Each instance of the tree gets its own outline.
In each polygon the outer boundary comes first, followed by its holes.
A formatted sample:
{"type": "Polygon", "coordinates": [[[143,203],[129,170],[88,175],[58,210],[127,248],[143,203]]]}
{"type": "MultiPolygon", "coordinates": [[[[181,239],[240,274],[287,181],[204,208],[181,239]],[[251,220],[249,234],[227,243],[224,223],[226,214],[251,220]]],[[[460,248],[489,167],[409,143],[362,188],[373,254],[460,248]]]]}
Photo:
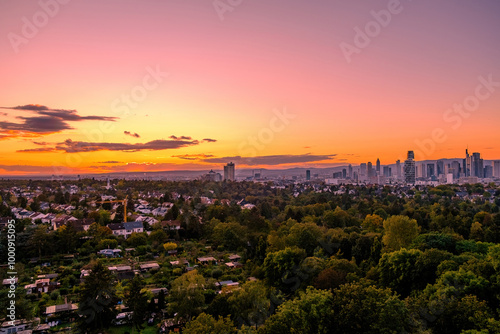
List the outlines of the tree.
{"type": "Polygon", "coordinates": [[[205,281],[204,277],[195,270],[193,270],[182,275],[174,280],[172,283],[170,294],[171,301],[169,305],[169,309],[171,313],[177,313],[177,318],[189,320],[195,315],[199,314],[202,308],[205,304],[205,298],[204,291],[205,281]]]}
{"type": "Polygon", "coordinates": [[[180,211],[177,205],[175,204],[174,203],[170,209],[169,209],[165,215],[164,219],[167,220],[173,220],[177,219],[180,213],[180,211]]]}
{"type": "Polygon", "coordinates": [[[381,289],[363,282],[347,284],[341,286],[333,292],[333,307],[334,319],[332,327],[335,328],[334,333],[356,334],[361,333],[368,333],[372,334],[381,333],[388,333],[395,334],[407,331],[409,324],[409,311],[403,302],[389,289],[381,289]]]}
{"type": "Polygon", "coordinates": [[[219,223],[214,227],[213,232],[213,238],[216,243],[220,245],[229,250],[236,250],[240,247],[245,245],[246,237],[246,229],[238,223],[234,222],[230,222],[228,223],[219,223]]]}
{"type": "Polygon", "coordinates": [[[329,291],[321,290],[317,290],[309,286],[305,292],[300,292],[298,297],[292,300],[287,301],[279,306],[277,312],[266,321],[263,333],[275,334],[302,333],[314,333],[320,334],[332,332],[332,320],[335,315],[333,308],[333,294],[329,291]]]}
{"type": "Polygon", "coordinates": [[[372,214],[374,215],[368,214],[365,218],[361,225],[365,230],[374,232],[379,231],[383,228],[383,218],[376,214],[372,214]]]}
{"type": "Polygon", "coordinates": [[[188,334],[231,334],[236,333],[236,328],[232,322],[229,317],[224,318],[220,316],[217,321],[213,316],[205,313],[201,313],[201,314],[192,320],[187,323],[185,329],[184,327],[183,333],[188,334]]]}
{"type": "Polygon", "coordinates": [[[247,282],[241,286],[241,288],[234,291],[229,296],[228,301],[231,305],[231,307],[238,323],[250,326],[255,326],[255,328],[264,323],[270,304],[265,286],[259,282],[247,282]]]}
{"type": "Polygon", "coordinates": [[[133,232],[127,239],[127,244],[128,244],[133,247],[143,246],[147,244],[148,238],[148,237],[147,233],[139,233],[133,232]]]}
{"type": "Polygon", "coordinates": [[[38,225],[35,230],[33,234],[29,240],[30,247],[32,247],[36,250],[38,251],[38,256],[41,257],[42,255],[42,250],[46,250],[50,244],[49,234],[47,233],[49,228],[45,225],[38,225]]]}
{"type": "Polygon", "coordinates": [[[113,274],[104,266],[102,262],[97,261],[91,264],[90,273],[86,278],[80,289],[79,308],[79,312],[80,316],[78,322],[78,326],[83,333],[95,333],[110,326],[111,322],[115,317],[116,312],[115,307],[117,300],[115,293],[113,274]]]}
{"type": "Polygon", "coordinates": [[[264,261],[264,267],[265,275],[271,285],[278,287],[289,292],[297,289],[301,282],[299,266],[302,261],[307,255],[303,249],[287,247],[283,250],[268,253],[264,261]]]}
{"type": "Polygon", "coordinates": [[[324,270],[320,272],[313,282],[314,286],[319,289],[333,289],[338,287],[343,284],[350,282],[357,278],[360,271],[355,262],[344,259],[331,259],[324,270]]]}
{"type": "Polygon", "coordinates": [[[292,226],[289,231],[288,240],[288,244],[304,249],[309,256],[313,255],[315,248],[319,246],[318,240],[319,240],[322,234],[320,227],[313,223],[297,223],[292,226]]]}
{"type": "Polygon", "coordinates": [[[177,249],[177,244],[174,242],[170,242],[163,244],[163,248],[168,252],[168,251],[177,249]]]}
{"type": "Polygon", "coordinates": [[[147,304],[148,298],[145,292],[141,291],[144,287],[144,283],[142,279],[139,275],[136,275],[131,281],[125,295],[125,303],[133,313],[132,316],[132,323],[134,327],[138,330],[143,329],[142,324],[145,320],[147,312],[147,304]]]}
{"type": "Polygon", "coordinates": [[[416,279],[416,275],[415,271],[417,260],[423,253],[419,250],[412,249],[410,250],[402,249],[398,251],[390,253],[385,253],[379,261],[380,281],[385,286],[393,289],[405,297],[408,296],[414,287],[416,279]]]}
{"type": "Polygon", "coordinates": [[[154,229],[149,236],[149,241],[150,239],[153,244],[160,244],[164,243],[168,240],[168,236],[166,232],[162,229],[154,229]]]}
{"type": "Polygon", "coordinates": [[[385,247],[385,250],[389,252],[398,250],[404,247],[408,247],[417,236],[419,232],[419,228],[416,220],[408,218],[407,216],[392,216],[387,219],[383,222],[384,231],[384,235],[382,241],[385,247]]]}

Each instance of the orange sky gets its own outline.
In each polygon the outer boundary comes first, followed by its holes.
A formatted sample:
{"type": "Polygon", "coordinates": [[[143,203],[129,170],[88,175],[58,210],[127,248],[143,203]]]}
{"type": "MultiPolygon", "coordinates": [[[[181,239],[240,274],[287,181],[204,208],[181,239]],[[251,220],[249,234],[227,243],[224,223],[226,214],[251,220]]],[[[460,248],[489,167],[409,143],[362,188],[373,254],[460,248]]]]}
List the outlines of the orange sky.
{"type": "Polygon", "coordinates": [[[0,1],[0,98],[0,175],[43,174],[221,168],[224,162],[235,161],[239,167],[281,168],[299,166],[331,166],[348,162],[355,164],[380,159],[383,165],[405,157],[406,151],[415,149],[417,160],[462,157],[466,146],[486,159],[500,159],[500,77],[499,2],[495,1],[379,1],[243,1],[239,6],[214,8],[213,2],[190,3],[186,1],[46,0],[39,2],[0,1]]]}

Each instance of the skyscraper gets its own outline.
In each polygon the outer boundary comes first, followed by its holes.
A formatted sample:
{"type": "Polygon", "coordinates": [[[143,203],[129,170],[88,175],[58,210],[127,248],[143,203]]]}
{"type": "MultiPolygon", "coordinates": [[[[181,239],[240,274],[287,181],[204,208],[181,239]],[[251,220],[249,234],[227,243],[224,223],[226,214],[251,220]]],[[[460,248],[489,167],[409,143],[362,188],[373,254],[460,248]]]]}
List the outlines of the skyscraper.
{"type": "Polygon", "coordinates": [[[231,162],[224,166],[224,180],[234,181],[235,179],[235,167],[234,163],[231,162]]]}
{"type": "Polygon", "coordinates": [[[483,159],[481,159],[480,154],[480,153],[475,152],[477,153],[473,153],[471,161],[471,176],[475,176],[479,178],[483,178],[484,176],[484,172],[483,159]]]}
{"type": "Polygon", "coordinates": [[[460,174],[461,170],[460,169],[460,165],[459,161],[453,161],[452,166],[452,167],[454,171],[454,176],[453,174],[454,179],[458,179],[460,178],[460,174]]]}
{"type": "Polygon", "coordinates": [[[353,168],[351,164],[349,164],[348,169],[348,178],[353,179],[353,168]]]}
{"type": "Polygon", "coordinates": [[[404,165],[404,170],[405,182],[409,184],[415,184],[415,177],[416,171],[414,157],[414,152],[412,151],[408,151],[407,160],[405,160],[404,165]]]}
{"type": "Polygon", "coordinates": [[[306,179],[308,182],[311,178],[311,174],[310,170],[306,170],[306,179]]]}
{"type": "Polygon", "coordinates": [[[360,181],[362,181],[366,180],[367,164],[365,163],[361,163],[359,169],[359,173],[358,177],[360,181]]]}
{"type": "Polygon", "coordinates": [[[425,175],[429,178],[436,176],[435,173],[435,164],[433,163],[429,164],[427,164],[427,175],[425,175]]]}
{"type": "Polygon", "coordinates": [[[397,160],[396,163],[396,175],[398,180],[401,180],[402,173],[401,172],[401,164],[400,160],[397,160]]]}
{"type": "Polygon", "coordinates": [[[442,160],[438,160],[436,164],[437,176],[442,175],[446,174],[445,173],[444,161],[442,160]]]}
{"type": "Polygon", "coordinates": [[[484,175],[483,173],[484,178],[492,178],[493,176],[493,167],[490,165],[488,165],[484,167],[484,175]]]}
{"type": "Polygon", "coordinates": [[[374,174],[373,167],[371,162],[368,162],[367,167],[367,173],[366,173],[369,179],[370,178],[374,176],[374,174]]]}
{"type": "Polygon", "coordinates": [[[388,178],[392,176],[391,173],[391,168],[388,166],[384,166],[383,169],[383,176],[388,178]]]}
{"type": "Polygon", "coordinates": [[[471,173],[472,169],[472,161],[471,157],[468,152],[468,147],[466,150],[466,156],[464,160],[464,173],[466,177],[468,177],[472,175],[471,173]]]}
{"type": "Polygon", "coordinates": [[[500,161],[494,161],[493,164],[493,176],[499,178],[500,178],[500,161]]]}
{"type": "Polygon", "coordinates": [[[377,175],[381,175],[381,166],[380,159],[377,159],[376,164],[376,171],[377,175]]]}

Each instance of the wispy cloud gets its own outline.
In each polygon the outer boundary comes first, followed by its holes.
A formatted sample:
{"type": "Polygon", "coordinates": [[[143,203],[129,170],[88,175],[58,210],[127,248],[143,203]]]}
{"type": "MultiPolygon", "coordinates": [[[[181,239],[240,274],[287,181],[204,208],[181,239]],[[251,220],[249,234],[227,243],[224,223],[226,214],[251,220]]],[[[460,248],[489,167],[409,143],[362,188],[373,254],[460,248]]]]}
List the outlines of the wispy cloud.
{"type": "Polygon", "coordinates": [[[39,148],[27,149],[19,150],[16,152],[29,153],[44,153],[55,152],[59,151],[55,148],[45,147],[41,147],[43,148],[39,148]]]}
{"type": "Polygon", "coordinates": [[[231,156],[216,158],[212,158],[200,159],[205,162],[210,163],[226,163],[230,161],[240,164],[245,165],[280,165],[301,163],[305,163],[325,161],[330,161],[335,158],[336,154],[323,155],[304,154],[300,155],[277,155],[259,156],[251,157],[231,156]]]}
{"type": "Polygon", "coordinates": [[[140,138],[140,135],[136,133],[133,133],[128,131],[124,131],[124,134],[130,136],[137,138],[140,138]]]}
{"type": "Polygon", "coordinates": [[[175,140],[190,140],[193,138],[189,136],[178,136],[180,137],[173,135],[172,135],[168,138],[175,140]]]}
{"type": "Polygon", "coordinates": [[[208,158],[214,157],[214,155],[198,154],[186,154],[182,155],[176,155],[172,156],[180,159],[189,160],[200,160],[208,158]]]}

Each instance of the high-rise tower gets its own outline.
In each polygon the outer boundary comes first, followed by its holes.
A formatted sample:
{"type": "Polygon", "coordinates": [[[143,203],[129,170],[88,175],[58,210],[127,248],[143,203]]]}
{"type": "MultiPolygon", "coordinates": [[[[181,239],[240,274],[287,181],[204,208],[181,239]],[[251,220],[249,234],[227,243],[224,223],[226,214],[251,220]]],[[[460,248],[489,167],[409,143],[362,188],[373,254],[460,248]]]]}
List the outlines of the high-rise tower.
{"type": "Polygon", "coordinates": [[[231,162],[224,166],[224,180],[234,181],[235,179],[235,167],[234,163],[231,162]]]}
{"type": "Polygon", "coordinates": [[[416,171],[414,157],[414,152],[412,151],[408,151],[407,160],[405,160],[404,165],[404,170],[405,182],[409,184],[415,184],[415,177],[416,171]]]}

